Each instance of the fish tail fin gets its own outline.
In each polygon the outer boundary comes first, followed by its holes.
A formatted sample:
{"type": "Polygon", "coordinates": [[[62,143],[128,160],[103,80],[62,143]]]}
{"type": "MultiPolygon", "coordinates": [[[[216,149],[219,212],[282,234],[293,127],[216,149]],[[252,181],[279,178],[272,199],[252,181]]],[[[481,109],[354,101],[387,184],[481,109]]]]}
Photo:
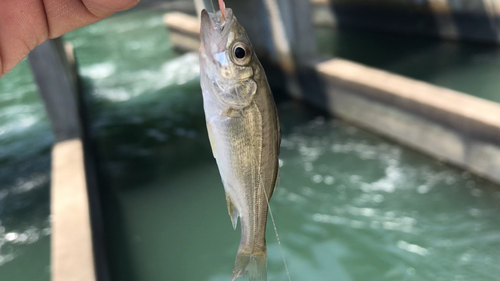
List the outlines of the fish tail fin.
{"type": "Polygon", "coordinates": [[[240,277],[245,277],[248,273],[249,281],[267,281],[267,253],[264,247],[264,251],[254,253],[250,253],[241,251],[238,252],[232,274],[232,280],[234,281],[240,277]]]}

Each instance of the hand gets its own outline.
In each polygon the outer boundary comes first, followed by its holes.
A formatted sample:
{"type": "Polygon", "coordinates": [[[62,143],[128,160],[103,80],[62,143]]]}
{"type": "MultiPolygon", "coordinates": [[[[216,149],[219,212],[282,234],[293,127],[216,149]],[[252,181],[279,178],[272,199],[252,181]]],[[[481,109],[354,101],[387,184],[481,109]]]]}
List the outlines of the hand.
{"type": "Polygon", "coordinates": [[[67,32],[100,20],[109,16],[115,12],[128,9],[136,5],[140,0],[0,0],[0,78],[9,71],[26,56],[35,47],[50,38],[55,38],[60,36],[67,32]]]}

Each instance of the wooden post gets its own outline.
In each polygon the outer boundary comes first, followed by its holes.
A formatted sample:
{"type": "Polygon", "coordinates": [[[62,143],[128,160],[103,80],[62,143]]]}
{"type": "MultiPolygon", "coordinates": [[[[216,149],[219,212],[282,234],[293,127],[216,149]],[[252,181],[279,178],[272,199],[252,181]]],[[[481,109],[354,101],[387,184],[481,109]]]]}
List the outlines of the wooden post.
{"type": "Polygon", "coordinates": [[[66,56],[63,44],[61,38],[49,40],[35,48],[29,55],[29,60],[44,103],[57,141],[61,141],[69,139],[76,138],[81,136],[81,127],[78,115],[76,88],[74,78],[66,56]]]}

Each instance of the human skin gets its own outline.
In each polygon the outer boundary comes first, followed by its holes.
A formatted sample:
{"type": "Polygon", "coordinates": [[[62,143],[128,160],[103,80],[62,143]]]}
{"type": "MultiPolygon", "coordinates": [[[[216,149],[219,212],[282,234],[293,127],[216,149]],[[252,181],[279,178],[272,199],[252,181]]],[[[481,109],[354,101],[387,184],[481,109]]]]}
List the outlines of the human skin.
{"type": "Polygon", "coordinates": [[[8,72],[24,58],[28,55],[31,50],[48,39],[56,38],[67,32],[100,20],[109,16],[116,12],[128,9],[136,5],[140,0],[0,0],[0,78],[8,72]]]}

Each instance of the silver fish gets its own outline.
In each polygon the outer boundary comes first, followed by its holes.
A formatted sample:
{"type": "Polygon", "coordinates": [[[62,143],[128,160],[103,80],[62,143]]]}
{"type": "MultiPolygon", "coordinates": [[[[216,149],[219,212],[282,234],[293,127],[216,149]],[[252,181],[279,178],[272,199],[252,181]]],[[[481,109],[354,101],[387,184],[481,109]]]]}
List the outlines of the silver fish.
{"type": "Polygon", "coordinates": [[[232,275],[232,280],[248,275],[251,281],[267,281],[267,255],[265,234],[269,200],[273,193],[278,175],[278,157],[280,146],[280,129],[277,111],[265,73],[253,49],[245,30],[238,22],[231,9],[226,8],[216,14],[203,10],[201,16],[200,76],[206,122],[213,153],[217,163],[225,191],[229,214],[234,228],[236,227],[239,216],[241,227],[241,239],[232,275]]]}

